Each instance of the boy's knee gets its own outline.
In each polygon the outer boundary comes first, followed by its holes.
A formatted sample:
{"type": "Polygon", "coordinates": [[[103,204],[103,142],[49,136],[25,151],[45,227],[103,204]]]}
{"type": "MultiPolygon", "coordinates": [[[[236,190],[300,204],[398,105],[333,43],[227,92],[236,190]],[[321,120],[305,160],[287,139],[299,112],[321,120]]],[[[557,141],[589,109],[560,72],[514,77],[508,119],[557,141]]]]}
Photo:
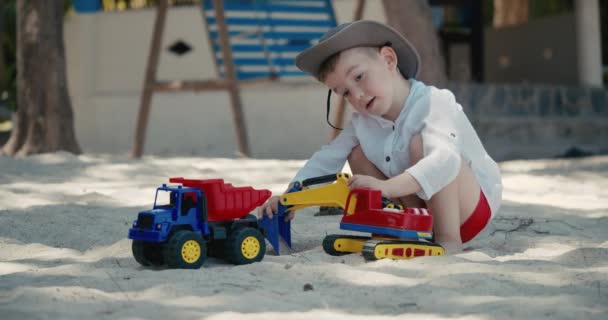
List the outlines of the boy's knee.
{"type": "Polygon", "coordinates": [[[349,163],[360,163],[363,161],[367,160],[367,159],[360,145],[359,145],[352,149],[352,150],[348,158],[349,163]]]}
{"type": "Polygon", "coordinates": [[[423,149],[423,145],[422,138],[420,134],[416,134],[411,138],[409,148],[409,157],[410,162],[412,165],[416,163],[423,158],[424,154],[423,149]]]}

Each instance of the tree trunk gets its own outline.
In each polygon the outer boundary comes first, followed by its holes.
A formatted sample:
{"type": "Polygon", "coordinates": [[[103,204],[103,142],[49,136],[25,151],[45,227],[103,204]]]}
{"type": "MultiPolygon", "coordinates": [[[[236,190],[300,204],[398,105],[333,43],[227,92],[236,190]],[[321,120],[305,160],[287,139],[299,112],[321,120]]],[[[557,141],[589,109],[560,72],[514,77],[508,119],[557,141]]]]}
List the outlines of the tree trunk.
{"type": "Polygon", "coordinates": [[[493,26],[496,28],[500,28],[510,26],[514,26],[520,24],[527,23],[529,16],[529,0],[494,0],[494,7],[493,26]]]}
{"type": "Polygon", "coordinates": [[[63,24],[64,8],[63,1],[57,0],[17,0],[17,110],[15,114],[11,136],[2,150],[5,154],[23,156],[33,154],[58,151],[62,150],[78,154],[81,152],[75,137],[72,108],[67,85],[63,35],[63,24]]]}
{"type": "Polygon", "coordinates": [[[383,0],[383,2],[387,23],[405,36],[416,48],[421,58],[421,64],[417,79],[427,84],[436,86],[442,88],[447,84],[447,78],[444,60],[440,48],[440,44],[436,28],[433,24],[431,9],[426,0],[383,0]]]}

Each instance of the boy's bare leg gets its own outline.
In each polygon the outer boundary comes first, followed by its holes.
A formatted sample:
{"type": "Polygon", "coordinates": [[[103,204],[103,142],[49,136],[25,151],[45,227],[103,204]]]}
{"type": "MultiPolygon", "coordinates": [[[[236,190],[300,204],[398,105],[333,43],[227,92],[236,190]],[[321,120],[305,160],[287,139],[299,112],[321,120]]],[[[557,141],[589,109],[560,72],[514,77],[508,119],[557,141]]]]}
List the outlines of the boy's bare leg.
{"type": "MultiPolygon", "coordinates": [[[[349,165],[353,174],[358,174],[371,176],[381,180],[387,180],[388,178],[370,161],[367,158],[363,152],[361,146],[356,146],[358,147],[354,148],[348,158],[349,165]]],[[[397,198],[399,199],[392,199],[399,202],[406,207],[411,207],[415,208],[424,207],[425,205],[424,201],[415,195],[408,195],[408,196],[397,198]]]]}
{"type": "Polygon", "coordinates": [[[372,162],[368,160],[363,151],[360,145],[359,145],[353,149],[348,157],[348,162],[350,167],[353,174],[357,174],[371,176],[381,180],[386,180],[387,178],[372,162]]]}
{"type": "MultiPolygon", "coordinates": [[[[462,251],[462,243],[460,235],[460,227],[471,214],[476,207],[479,200],[480,191],[480,187],[469,165],[462,160],[460,171],[457,178],[440,191],[435,194],[427,203],[433,214],[435,241],[442,245],[448,253],[456,253],[462,251]]],[[[423,147],[421,135],[415,135],[410,142],[410,153],[412,165],[423,158],[423,147]]]]}

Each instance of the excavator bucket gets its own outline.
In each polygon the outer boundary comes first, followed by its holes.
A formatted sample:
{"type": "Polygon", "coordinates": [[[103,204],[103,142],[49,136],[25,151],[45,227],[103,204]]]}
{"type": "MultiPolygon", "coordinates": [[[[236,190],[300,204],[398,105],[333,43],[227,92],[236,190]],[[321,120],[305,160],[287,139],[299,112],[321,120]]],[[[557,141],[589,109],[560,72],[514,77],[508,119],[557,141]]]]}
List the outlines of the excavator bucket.
{"type": "MultiPolygon", "coordinates": [[[[291,235],[291,221],[284,221],[289,211],[293,209],[293,206],[283,205],[279,200],[278,208],[278,212],[274,215],[272,219],[268,218],[265,214],[259,223],[264,230],[264,234],[271,244],[274,249],[276,254],[280,255],[280,240],[283,239],[290,249],[292,248],[291,235]]],[[[295,182],[287,192],[287,194],[300,191],[302,190],[302,186],[299,182],[295,182]]]]}
{"type": "Polygon", "coordinates": [[[283,239],[290,249],[292,247],[291,240],[291,221],[284,221],[287,214],[287,208],[279,203],[279,211],[274,215],[272,219],[268,218],[265,214],[259,222],[264,231],[265,238],[267,238],[274,249],[275,252],[278,256],[280,253],[280,242],[281,238],[283,239]]]}

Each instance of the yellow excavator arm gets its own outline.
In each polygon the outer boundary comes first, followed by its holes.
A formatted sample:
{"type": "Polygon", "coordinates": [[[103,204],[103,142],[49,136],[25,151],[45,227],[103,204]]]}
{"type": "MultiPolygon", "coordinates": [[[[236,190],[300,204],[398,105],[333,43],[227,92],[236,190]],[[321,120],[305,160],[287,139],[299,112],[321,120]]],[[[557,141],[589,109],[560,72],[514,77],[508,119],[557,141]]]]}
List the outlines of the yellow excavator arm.
{"type": "Polygon", "coordinates": [[[290,206],[288,211],[295,211],[312,206],[328,206],[345,208],[350,190],[350,188],[346,185],[350,175],[345,173],[338,173],[335,178],[327,179],[329,176],[323,177],[326,179],[320,181],[319,180],[309,183],[305,183],[310,180],[302,181],[302,187],[306,187],[308,185],[331,181],[335,179],[335,182],[326,185],[289,193],[282,195],[280,199],[281,204],[285,206],[290,206]]]}

